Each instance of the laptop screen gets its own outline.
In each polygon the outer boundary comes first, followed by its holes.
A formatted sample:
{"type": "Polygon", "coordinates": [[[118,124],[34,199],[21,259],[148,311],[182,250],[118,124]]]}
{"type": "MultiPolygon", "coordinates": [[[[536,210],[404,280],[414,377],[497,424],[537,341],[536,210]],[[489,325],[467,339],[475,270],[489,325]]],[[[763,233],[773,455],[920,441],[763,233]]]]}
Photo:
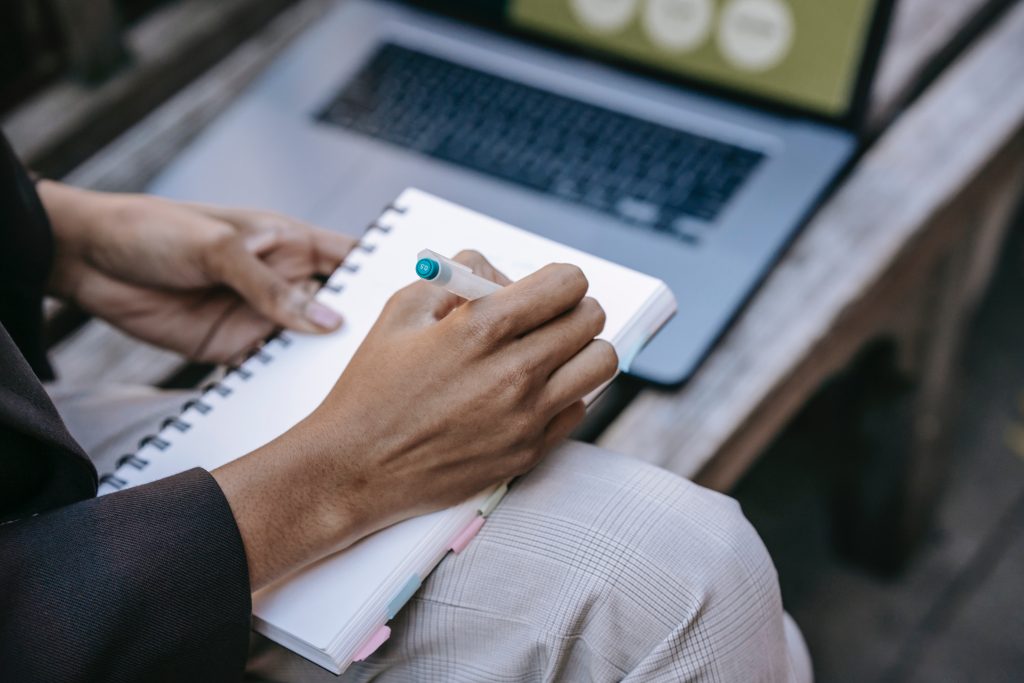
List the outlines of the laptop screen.
{"type": "Polygon", "coordinates": [[[859,76],[879,0],[478,0],[472,4],[455,0],[420,0],[419,4],[464,12],[473,5],[472,13],[503,25],[599,54],[659,71],[831,118],[847,117],[853,106],[859,76]]]}

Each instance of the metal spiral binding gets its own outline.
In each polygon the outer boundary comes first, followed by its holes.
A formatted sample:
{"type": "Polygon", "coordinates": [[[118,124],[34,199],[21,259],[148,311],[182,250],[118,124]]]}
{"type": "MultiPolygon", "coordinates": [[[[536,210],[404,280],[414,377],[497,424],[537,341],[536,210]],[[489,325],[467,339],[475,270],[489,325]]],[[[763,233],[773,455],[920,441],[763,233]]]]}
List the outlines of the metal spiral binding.
{"type": "MultiPolygon", "coordinates": [[[[145,436],[138,442],[137,451],[147,446],[152,446],[163,452],[174,444],[160,435],[172,428],[181,433],[189,431],[192,427],[192,423],[182,418],[184,414],[193,409],[202,416],[213,411],[213,406],[202,399],[211,392],[225,398],[234,393],[234,389],[220,381],[216,381],[205,384],[201,389],[199,397],[187,401],[182,405],[178,415],[168,417],[161,422],[159,433],[145,436]]],[[[255,357],[263,366],[271,363],[275,358],[265,347],[272,341],[278,341],[283,349],[291,345],[291,339],[285,334],[281,332],[269,337],[262,345],[251,350],[245,357],[244,362],[255,357]]],[[[142,471],[150,464],[150,460],[140,457],[137,452],[123,455],[116,462],[117,470],[126,465],[142,471]]],[[[117,489],[123,489],[129,482],[113,473],[101,476],[99,482],[117,489]]],[[[236,375],[245,382],[255,374],[250,370],[238,365],[228,367],[224,376],[236,375]]]]}
{"type": "MultiPolygon", "coordinates": [[[[199,397],[185,402],[181,407],[179,415],[166,418],[161,423],[159,433],[145,436],[138,444],[138,451],[149,444],[163,452],[174,444],[159,435],[171,427],[181,433],[187,432],[193,425],[180,417],[192,409],[203,416],[214,410],[211,404],[202,399],[211,392],[226,398],[235,391],[221,381],[212,381],[201,388],[199,397]]],[[[247,382],[255,373],[243,366],[246,362],[254,358],[264,365],[271,363],[276,358],[266,348],[272,342],[277,342],[281,348],[287,348],[292,344],[292,340],[284,330],[269,335],[261,345],[254,348],[247,353],[241,363],[226,367],[224,378],[234,375],[247,382]]],[[[116,462],[116,469],[129,465],[139,470],[145,469],[152,462],[136,453],[123,454],[116,462]]],[[[123,489],[130,482],[114,473],[101,476],[99,482],[115,489],[123,489]]],[[[394,227],[375,222],[367,226],[365,233],[375,230],[387,235],[394,227]]],[[[321,288],[339,294],[344,288],[344,282],[331,282],[330,278],[321,288]]],[[[337,270],[350,274],[358,273],[360,265],[343,261],[337,270]]],[[[371,255],[376,249],[376,245],[360,241],[353,247],[371,255]]],[[[391,211],[404,215],[408,208],[390,204],[385,208],[384,213],[391,211]]]]}

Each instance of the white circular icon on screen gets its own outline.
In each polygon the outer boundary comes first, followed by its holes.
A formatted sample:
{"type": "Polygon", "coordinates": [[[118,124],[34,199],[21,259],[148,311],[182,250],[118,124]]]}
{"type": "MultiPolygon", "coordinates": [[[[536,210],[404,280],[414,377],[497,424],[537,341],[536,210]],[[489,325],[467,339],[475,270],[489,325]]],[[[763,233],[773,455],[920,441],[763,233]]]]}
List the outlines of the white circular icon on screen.
{"type": "Polygon", "coordinates": [[[648,0],[644,13],[643,22],[646,32],[654,44],[666,50],[681,52],[694,49],[704,42],[711,28],[713,16],[712,0],[648,0]]]}
{"type": "Polygon", "coordinates": [[[718,34],[719,47],[726,59],[736,67],[751,71],[765,71],[777,65],[786,56],[792,44],[794,25],[791,11],[785,0],[731,0],[722,12],[718,34]]]}
{"type": "Polygon", "coordinates": [[[623,29],[635,15],[637,0],[571,0],[571,6],[578,21],[588,28],[600,32],[611,32],[623,29]]]}

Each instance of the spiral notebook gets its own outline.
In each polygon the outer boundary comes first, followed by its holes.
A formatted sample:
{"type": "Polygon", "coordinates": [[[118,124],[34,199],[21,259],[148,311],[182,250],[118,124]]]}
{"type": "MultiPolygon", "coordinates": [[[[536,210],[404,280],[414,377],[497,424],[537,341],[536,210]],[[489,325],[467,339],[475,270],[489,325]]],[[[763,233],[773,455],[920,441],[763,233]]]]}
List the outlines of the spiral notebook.
{"type": "MultiPolygon", "coordinates": [[[[675,311],[675,298],[661,281],[502,223],[423,192],[409,188],[367,229],[360,243],[318,293],[318,300],[344,314],[345,322],[339,331],[322,337],[281,332],[166,422],[158,434],[144,440],[137,452],[122,459],[115,473],[102,477],[100,495],[169,476],[194,467],[214,469],[270,441],[303,419],[323,400],[370,329],[391,294],[415,279],[416,254],[425,247],[451,256],[462,249],[478,249],[514,281],[550,262],[569,262],[580,266],[590,281],[590,292],[607,310],[604,337],[617,348],[623,368],[675,311]]],[[[508,487],[503,485],[454,507],[394,525],[253,594],[253,629],[336,674],[372,653],[391,634],[387,625],[449,551],[460,552],[480,529],[508,487]]]]}

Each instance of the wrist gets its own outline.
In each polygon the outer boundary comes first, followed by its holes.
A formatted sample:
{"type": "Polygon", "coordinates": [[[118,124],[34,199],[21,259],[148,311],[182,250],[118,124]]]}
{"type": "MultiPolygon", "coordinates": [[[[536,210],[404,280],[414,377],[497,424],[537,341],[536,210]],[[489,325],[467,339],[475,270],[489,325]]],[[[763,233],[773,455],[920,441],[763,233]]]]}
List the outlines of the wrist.
{"type": "Polygon", "coordinates": [[[271,449],[270,457],[279,457],[290,480],[295,483],[304,505],[303,515],[307,523],[319,530],[316,545],[323,548],[323,554],[334,552],[360,539],[376,529],[376,514],[373,508],[373,480],[354,465],[362,461],[366,451],[358,445],[349,433],[338,434],[339,430],[333,423],[321,421],[317,411],[266,447],[271,449]]]}
{"type": "Polygon", "coordinates": [[[355,543],[372,529],[360,501],[362,494],[357,483],[338,476],[338,462],[350,461],[343,449],[333,448],[331,461],[324,460],[325,449],[317,446],[317,431],[303,424],[253,452],[214,471],[213,475],[221,487],[234,515],[245,546],[250,572],[251,587],[254,591],[290,572],[355,543]]]}
{"type": "Polygon", "coordinates": [[[98,234],[104,225],[109,224],[109,215],[113,210],[114,196],[80,189],[45,179],[37,182],[37,191],[48,217],[54,238],[55,252],[53,265],[48,284],[48,294],[73,302],[82,278],[88,270],[89,253],[92,246],[99,238],[98,234]]]}

